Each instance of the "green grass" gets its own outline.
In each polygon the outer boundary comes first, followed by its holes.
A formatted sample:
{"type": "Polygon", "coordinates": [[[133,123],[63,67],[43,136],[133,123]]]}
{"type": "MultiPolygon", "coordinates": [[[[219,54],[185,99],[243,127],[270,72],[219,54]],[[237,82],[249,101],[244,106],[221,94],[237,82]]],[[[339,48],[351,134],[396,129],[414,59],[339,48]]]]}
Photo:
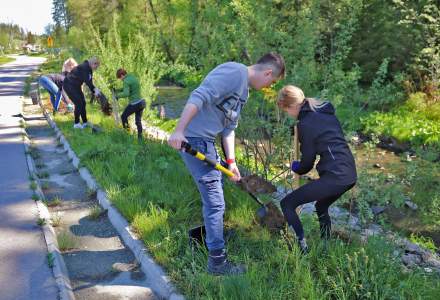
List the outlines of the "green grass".
{"type": "Polygon", "coordinates": [[[253,200],[226,180],[225,185],[226,213],[225,226],[234,228],[238,235],[227,245],[231,260],[248,264],[248,274],[237,277],[214,277],[205,273],[206,253],[202,251],[193,254],[188,246],[187,232],[190,227],[202,223],[200,196],[178,153],[165,144],[149,140],[139,144],[133,136],[128,136],[124,131],[114,128],[112,118],[106,118],[96,111],[96,107],[87,105],[90,122],[101,125],[105,133],[94,134],[88,129],[80,131],[73,131],[71,117],[58,115],[54,118],[73,148],[106,192],[113,203],[131,224],[142,239],[157,262],[164,266],[172,279],[188,299],[414,299],[436,299],[440,291],[440,284],[438,278],[426,275],[417,270],[409,273],[402,272],[401,263],[392,256],[393,248],[380,238],[372,239],[365,245],[356,242],[346,244],[338,240],[331,241],[326,251],[318,236],[318,226],[315,218],[304,216],[306,233],[312,250],[307,257],[300,256],[297,250],[289,251],[283,236],[277,233],[272,234],[257,224],[254,213],[257,207],[253,200]]]}
{"type": "Polygon", "coordinates": [[[363,129],[366,133],[372,133],[378,135],[384,135],[394,137],[398,140],[404,142],[408,142],[414,147],[428,146],[436,149],[440,149],[440,102],[430,99],[426,94],[420,93],[415,93],[410,95],[406,102],[388,112],[373,112],[368,115],[361,118],[363,129]]]}
{"type": "Polygon", "coordinates": [[[61,231],[63,232],[58,233],[57,237],[58,247],[60,251],[64,251],[68,250],[73,249],[76,247],[77,242],[75,238],[71,233],[65,231],[61,231]]]}
{"type": "Polygon", "coordinates": [[[47,207],[55,207],[61,204],[62,203],[62,199],[60,197],[56,196],[57,197],[53,197],[55,198],[49,201],[44,201],[44,202],[47,207]]]}
{"type": "Polygon", "coordinates": [[[54,267],[54,262],[55,258],[52,252],[48,252],[50,253],[47,253],[47,262],[49,267],[52,268],[54,267]]]}
{"type": "Polygon", "coordinates": [[[5,64],[9,62],[11,62],[15,60],[15,59],[10,57],[4,56],[0,56],[0,65],[5,64]]]}
{"type": "Polygon", "coordinates": [[[93,220],[95,220],[99,219],[102,215],[104,211],[97,203],[90,208],[90,213],[89,211],[88,217],[93,220]]]}
{"type": "Polygon", "coordinates": [[[38,226],[42,226],[46,224],[46,219],[42,218],[38,218],[37,220],[37,224],[38,226]]]}
{"type": "Polygon", "coordinates": [[[56,214],[52,214],[51,221],[51,225],[54,227],[59,227],[61,225],[62,217],[61,219],[61,214],[59,213],[54,213],[56,214]]]}

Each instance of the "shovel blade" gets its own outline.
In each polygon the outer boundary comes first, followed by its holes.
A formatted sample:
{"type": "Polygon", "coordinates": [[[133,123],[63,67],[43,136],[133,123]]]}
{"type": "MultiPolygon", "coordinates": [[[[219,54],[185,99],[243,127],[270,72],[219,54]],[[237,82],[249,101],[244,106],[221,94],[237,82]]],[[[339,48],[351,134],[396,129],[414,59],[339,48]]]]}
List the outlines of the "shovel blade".
{"type": "Polygon", "coordinates": [[[191,248],[193,248],[197,246],[202,246],[206,247],[206,241],[205,243],[206,233],[206,229],[204,225],[200,225],[202,226],[197,226],[192,228],[188,231],[189,239],[189,243],[191,248]]]}

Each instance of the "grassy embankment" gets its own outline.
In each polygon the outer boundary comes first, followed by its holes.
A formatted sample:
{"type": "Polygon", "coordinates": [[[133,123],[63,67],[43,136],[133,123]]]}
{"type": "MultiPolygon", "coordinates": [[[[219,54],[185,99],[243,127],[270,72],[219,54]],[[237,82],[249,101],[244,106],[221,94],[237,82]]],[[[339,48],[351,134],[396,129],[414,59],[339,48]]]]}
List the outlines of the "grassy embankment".
{"type": "Polygon", "coordinates": [[[112,202],[130,222],[145,243],[157,262],[164,266],[181,291],[191,299],[199,298],[210,299],[325,299],[329,298],[346,299],[368,298],[377,299],[402,298],[435,299],[440,291],[440,283],[435,275],[428,275],[419,270],[407,273],[402,270],[400,260],[392,256],[393,248],[386,242],[379,238],[370,239],[366,245],[357,241],[347,244],[339,240],[331,241],[327,251],[318,237],[318,226],[315,218],[303,216],[312,251],[307,257],[301,257],[296,249],[289,251],[283,235],[279,233],[270,233],[256,223],[254,213],[257,207],[249,197],[226,180],[225,195],[227,205],[225,226],[235,228],[237,236],[229,242],[228,249],[232,260],[246,263],[250,269],[245,276],[227,278],[209,276],[205,271],[206,255],[203,251],[193,254],[188,247],[187,230],[193,225],[200,224],[202,219],[200,197],[193,182],[177,153],[166,145],[150,140],[138,145],[134,138],[114,126],[112,119],[103,117],[96,107],[88,105],[88,114],[91,121],[104,129],[104,133],[94,134],[89,130],[72,130],[72,116],[58,114],[55,119],[84,165],[88,167],[100,184],[107,192],[112,202]]]}
{"type": "Polygon", "coordinates": [[[228,248],[233,260],[244,262],[250,267],[247,275],[230,278],[220,278],[207,275],[205,271],[205,254],[201,252],[193,255],[189,249],[186,233],[190,226],[201,223],[201,208],[198,192],[177,153],[166,145],[150,140],[138,145],[133,137],[114,127],[112,119],[102,117],[95,107],[89,107],[90,120],[103,127],[104,133],[95,135],[89,130],[73,130],[71,116],[57,115],[56,120],[77,154],[107,192],[111,200],[130,222],[142,238],[157,261],[165,267],[184,294],[191,298],[264,299],[272,298],[283,299],[321,299],[334,297],[339,299],[372,298],[376,299],[399,298],[413,298],[434,299],[440,290],[440,285],[437,278],[426,275],[419,271],[403,273],[399,259],[393,258],[392,247],[379,238],[370,240],[366,245],[356,242],[347,244],[339,240],[332,241],[326,251],[318,237],[318,227],[314,218],[305,217],[306,229],[311,238],[312,253],[306,257],[301,257],[296,250],[289,251],[283,236],[277,233],[271,234],[255,222],[254,213],[256,207],[251,199],[231,184],[226,183],[225,196],[227,202],[226,225],[237,230],[237,237],[230,241],[228,248]]]}

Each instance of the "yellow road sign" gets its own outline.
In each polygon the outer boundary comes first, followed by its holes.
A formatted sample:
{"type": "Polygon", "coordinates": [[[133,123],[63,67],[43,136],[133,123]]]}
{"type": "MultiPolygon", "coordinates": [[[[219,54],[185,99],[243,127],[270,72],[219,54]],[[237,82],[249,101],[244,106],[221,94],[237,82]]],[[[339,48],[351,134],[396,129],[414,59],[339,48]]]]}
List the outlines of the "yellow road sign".
{"type": "Polygon", "coordinates": [[[48,47],[53,47],[53,39],[50,35],[49,37],[48,35],[47,42],[48,47]]]}

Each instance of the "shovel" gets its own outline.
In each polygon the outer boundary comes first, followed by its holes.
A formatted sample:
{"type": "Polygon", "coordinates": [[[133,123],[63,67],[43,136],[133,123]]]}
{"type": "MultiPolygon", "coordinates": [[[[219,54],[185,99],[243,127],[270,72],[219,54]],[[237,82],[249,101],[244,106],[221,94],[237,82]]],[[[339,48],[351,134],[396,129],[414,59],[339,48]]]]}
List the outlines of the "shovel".
{"type": "MultiPolygon", "coordinates": [[[[185,142],[182,142],[182,146],[188,154],[192,155],[198,159],[207,163],[224,174],[230,177],[233,177],[234,175],[230,170],[225,167],[226,166],[226,162],[219,163],[216,161],[208,158],[203,154],[192,148],[191,145],[185,142]]],[[[251,197],[253,199],[261,206],[257,211],[257,216],[260,218],[264,218],[267,214],[268,209],[265,204],[252,193],[250,191],[246,190],[247,192],[251,197]]]]}
{"type": "Polygon", "coordinates": [[[111,91],[112,95],[112,100],[113,114],[116,126],[118,126],[122,123],[121,122],[119,115],[119,104],[116,96],[116,92],[112,87],[111,91]]]}
{"type": "MultiPolygon", "coordinates": [[[[299,146],[298,132],[298,128],[296,124],[294,127],[294,151],[294,160],[299,160],[299,150],[300,144],[299,146]]],[[[300,187],[300,183],[299,176],[292,172],[293,174],[293,181],[295,190],[299,188],[300,187]],[[299,178],[294,178],[297,177],[299,178]]],[[[298,206],[296,209],[296,213],[299,215],[300,214],[302,210],[302,206],[298,206]]]]}
{"type": "MultiPolygon", "coordinates": [[[[198,159],[207,163],[224,174],[231,177],[235,175],[223,165],[226,163],[221,164],[216,161],[206,157],[204,154],[192,148],[191,145],[185,142],[182,142],[182,148],[189,154],[197,158],[198,159]]],[[[197,244],[206,246],[205,242],[206,230],[205,226],[201,225],[190,229],[188,233],[190,238],[190,246],[193,247],[197,244]]],[[[257,211],[257,215],[260,220],[264,219],[268,213],[269,209],[267,206],[252,193],[250,191],[246,190],[253,200],[254,199],[261,207],[257,211]]],[[[225,237],[227,234],[225,231],[225,237]]],[[[227,239],[227,237],[224,238],[227,239]]]]}

